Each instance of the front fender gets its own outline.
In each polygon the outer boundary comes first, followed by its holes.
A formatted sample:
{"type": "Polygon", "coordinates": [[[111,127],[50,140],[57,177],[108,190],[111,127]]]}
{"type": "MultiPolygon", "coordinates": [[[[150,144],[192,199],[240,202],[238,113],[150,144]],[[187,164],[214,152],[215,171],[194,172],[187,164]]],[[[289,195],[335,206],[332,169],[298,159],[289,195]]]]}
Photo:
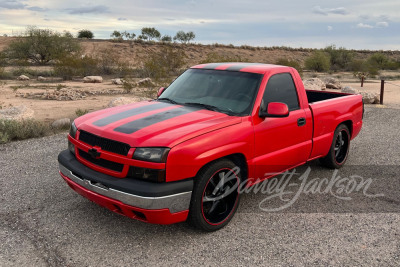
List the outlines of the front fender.
{"type": "Polygon", "coordinates": [[[254,149],[254,134],[252,125],[250,119],[244,119],[241,123],[222,128],[191,139],[180,144],[172,148],[168,156],[166,168],[166,181],[175,181],[195,177],[200,169],[205,165],[210,162],[229,155],[239,153],[244,155],[247,160],[249,160],[253,157],[254,149]]]}

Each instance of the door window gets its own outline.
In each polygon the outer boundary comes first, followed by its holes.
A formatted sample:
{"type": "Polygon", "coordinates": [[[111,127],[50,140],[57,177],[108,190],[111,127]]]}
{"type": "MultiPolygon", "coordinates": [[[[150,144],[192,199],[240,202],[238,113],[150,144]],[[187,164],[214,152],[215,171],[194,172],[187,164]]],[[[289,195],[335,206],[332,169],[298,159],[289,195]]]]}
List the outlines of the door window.
{"type": "Polygon", "coordinates": [[[291,74],[287,73],[280,73],[282,74],[277,74],[270,77],[265,90],[263,98],[265,104],[267,105],[272,102],[279,102],[287,104],[290,111],[299,109],[299,103],[296,88],[293,81],[291,74]]]}

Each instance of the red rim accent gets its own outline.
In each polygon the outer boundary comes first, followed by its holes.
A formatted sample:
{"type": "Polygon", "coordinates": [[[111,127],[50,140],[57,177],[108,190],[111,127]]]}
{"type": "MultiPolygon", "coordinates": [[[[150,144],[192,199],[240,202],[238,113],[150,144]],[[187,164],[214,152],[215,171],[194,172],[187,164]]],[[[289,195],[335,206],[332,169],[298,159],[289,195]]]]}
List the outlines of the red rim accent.
{"type": "MultiPolygon", "coordinates": [[[[223,170],[227,170],[232,172],[233,174],[234,172],[229,168],[223,168],[218,170],[208,179],[208,180],[204,188],[201,198],[201,209],[202,215],[205,221],[209,224],[215,226],[221,225],[231,217],[232,217],[233,212],[235,209],[237,205],[239,197],[239,191],[235,201],[235,203],[232,209],[226,218],[222,221],[218,223],[212,223],[207,220],[204,214],[203,207],[203,198],[208,185],[210,181],[214,176],[217,173],[223,170]]],[[[235,176],[238,182],[238,186],[237,190],[239,190],[239,186],[239,184],[240,180],[236,174],[235,175],[235,176]]]]}

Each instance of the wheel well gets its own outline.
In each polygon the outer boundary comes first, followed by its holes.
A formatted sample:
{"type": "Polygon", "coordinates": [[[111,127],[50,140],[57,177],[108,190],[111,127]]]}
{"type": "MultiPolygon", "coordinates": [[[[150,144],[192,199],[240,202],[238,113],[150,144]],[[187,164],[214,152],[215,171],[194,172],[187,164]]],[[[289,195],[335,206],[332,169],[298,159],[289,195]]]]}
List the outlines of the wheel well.
{"type": "Polygon", "coordinates": [[[233,154],[222,157],[209,162],[202,167],[200,169],[197,173],[196,176],[201,170],[205,168],[209,165],[214,162],[222,159],[226,159],[230,160],[234,163],[240,168],[241,174],[241,179],[245,181],[248,177],[248,168],[246,158],[243,154],[239,153],[235,153],[237,154],[233,154]]]}
{"type": "Polygon", "coordinates": [[[343,124],[347,126],[350,132],[350,138],[352,135],[352,129],[353,131],[352,127],[353,123],[351,120],[346,120],[348,121],[345,121],[339,124],[338,126],[341,124],[343,124]]]}

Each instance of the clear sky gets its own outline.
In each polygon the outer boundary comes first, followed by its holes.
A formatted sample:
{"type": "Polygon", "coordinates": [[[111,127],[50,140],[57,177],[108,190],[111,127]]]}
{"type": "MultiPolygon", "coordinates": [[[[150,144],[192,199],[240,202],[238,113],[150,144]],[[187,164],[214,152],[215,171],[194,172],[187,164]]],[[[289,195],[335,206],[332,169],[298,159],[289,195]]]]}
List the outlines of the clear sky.
{"type": "Polygon", "coordinates": [[[282,46],[320,48],[333,44],[353,49],[400,50],[400,0],[338,0],[334,1],[312,0],[299,0],[295,1],[281,0],[151,0],[144,1],[128,0],[115,0],[111,1],[99,0],[69,0],[65,1],[51,0],[0,0],[0,34],[12,35],[19,32],[23,32],[27,25],[35,25],[41,28],[48,28],[59,31],[67,30],[75,34],[81,29],[88,29],[94,32],[95,38],[108,39],[113,30],[133,32],[139,35],[141,27],[155,27],[163,34],[173,35],[179,30],[194,31],[196,35],[195,42],[208,44],[217,43],[240,45],[245,44],[259,46],[282,46]]]}

